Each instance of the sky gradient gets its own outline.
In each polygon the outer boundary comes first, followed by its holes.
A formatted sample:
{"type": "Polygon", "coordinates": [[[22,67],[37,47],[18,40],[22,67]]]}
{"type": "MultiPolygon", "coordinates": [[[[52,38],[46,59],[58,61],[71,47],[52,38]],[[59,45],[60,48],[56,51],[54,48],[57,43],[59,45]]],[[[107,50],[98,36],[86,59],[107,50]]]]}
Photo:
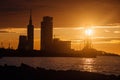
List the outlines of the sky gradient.
{"type": "MultiPolygon", "coordinates": [[[[116,53],[120,54],[120,26],[113,26],[111,29],[111,26],[96,26],[92,28],[93,30],[93,35],[91,36],[92,38],[92,44],[95,49],[104,51],[109,52],[116,53]]],[[[73,28],[69,27],[71,28],[54,28],[53,36],[54,35],[56,35],[52,37],[56,38],[60,38],[58,39],[66,41],[70,41],[72,42],[71,47],[72,49],[79,50],[83,48],[84,47],[84,43],[85,37],[84,27],[81,27],[77,28],[79,27],[73,28]]],[[[3,42],[4,47],[8,48],[10,42],[12,48],[17,49],[19,41],[17,40],[19,40],[19,36],[22,35],[27,35],[27,31],[26,29],[28,28],[13,28],[9,29],[5,28],[7,29],[2,29],[0,30],[1,34],[0,32],[0,38],[1,36],[0,42],[3,42]]],[[[40,48],[40,28],[35,28],[34,31],[35,29],[34,38],[34,49],[35,49],[39,50],[40,48]]]]}
{"type": "Polygon", "coordinates": [[[79,49],[84,46],[81,45],[84,37],[83,30],[86,26],[92,26],[94,31],[93,36],[93,42],[94,48],[108,52],[119,53],[120,55],[120,49],[119,51],[120,45],[120,0],[1,0],[0,3],[0,43],[3,42],[5,47],[8,47],[9,42],[14,47],[12,48],[17,48],[18,44],[19,35],[26,35],[26,29],[28,24],[29,18],[29,10],[32,9],[32,12],[33,24],[35,28],[35,45],[34,49],[40,49],[40,22],[42,21],[42,17],[45,16],[51,16],[53,17],[54,27],[54,35],[62,40],[67,40],[72,41],[72,48],[77,49],[79,49]]]}
{"type": "Polygon", "coordinates": [[[85,25],[115,25],[120,23],[120,15],[119,17],[120,11],[120,0],[2,0],[0,3],[0,28],[9,27],[25,27],[26,24],[29,18],[28,19],[29,13],[29,9],[32,9],[34,22],[35,26],[35,27],[39,27],[40,25],[41,18],[46,15],[53,16],[54,18],[54,27],[71,27],[85,25]]]}

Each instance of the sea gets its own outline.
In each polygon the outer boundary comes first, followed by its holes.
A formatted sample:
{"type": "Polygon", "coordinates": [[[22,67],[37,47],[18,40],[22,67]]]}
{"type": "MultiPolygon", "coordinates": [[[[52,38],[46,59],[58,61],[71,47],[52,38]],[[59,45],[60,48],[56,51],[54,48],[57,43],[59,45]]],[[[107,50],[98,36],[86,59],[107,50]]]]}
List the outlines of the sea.
{"type": "Polygon", "coordinates": [[[95,58],[87,58],[71,57],[4,57],[0,59],[0,65],[2,65],[6,64],[11,66],[15,65],[13,66],[20,66],[22,62],[23,63],[26,64],[35,68],[37,67],[44,68],[48,70],[50,69],[57,70],[71,70],[84,71],[93,72],[100,73],[108,75],[120,75],[120,57],[116,56],[99,56],[95,58]]]}

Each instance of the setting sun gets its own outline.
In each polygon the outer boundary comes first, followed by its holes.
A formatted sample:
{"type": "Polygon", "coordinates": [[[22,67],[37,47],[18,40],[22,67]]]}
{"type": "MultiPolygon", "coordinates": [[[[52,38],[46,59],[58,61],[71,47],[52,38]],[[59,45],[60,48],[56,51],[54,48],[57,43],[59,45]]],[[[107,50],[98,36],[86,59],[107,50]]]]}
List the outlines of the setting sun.
{"type": "Polygon", "coordinates": [[[93,30],[91,29],[87,29],[86,28],[85,33],[87,36],[91,36],[93,34],[93,30]]]}

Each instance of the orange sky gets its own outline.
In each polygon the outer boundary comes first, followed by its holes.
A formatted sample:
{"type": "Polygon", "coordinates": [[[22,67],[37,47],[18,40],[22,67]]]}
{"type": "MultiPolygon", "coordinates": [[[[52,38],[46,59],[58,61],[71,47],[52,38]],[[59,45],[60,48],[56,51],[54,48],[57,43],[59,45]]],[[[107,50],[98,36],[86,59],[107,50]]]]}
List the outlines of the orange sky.
{"type": "MultiPolygon", "coordinates": [[[[120,26],[112,26],[112,28],[108,26],[104,27],[100,26],[97,26],[97,28],[95,27],[91,28],[93,29],[92,41],[93,47],[99,50],[105,51],[107,52],[120,53],[120,26]]],[[[83,27],[79,27],[73,28],[69,27],[71,28],[54,28],[54,34],[53,34],[55,38],[60,38],[62,40],[72,41],[72,45],[71,47],[76,50],[82,49],[84,47],[83,45],[84,41],[83,41],[85,37],[84,35],[85,33],[84,34],[84,29],[83,27]]],[[[18,45],[19,35],[26,35],[26,28],[12,28],[10,29],[1,29],[0,32],[0,38],[1,36],[0,42],[3,42],[4,47],[8,47],[9,43],[10,43],[12,47],[16,49],[18,45]]],[[[34,39],[34,49],[35,49],[39,50],[40,48],[40,30],[39,28],[35,28],[34,39]]]]}
{"type": "Polygon", "coordinates": [[[40,26],[40,22],[43,16],[53,16],[54,18],[54,27],[74,27],[88,24],[91,25],[107,25],[120,23],[120,15],[119,17],[120,11],[120,0],[4,0],[0,1],[0,28],[11,27],[25,27],[25,24],[26,26],[29,19],[29,9],[32,9],[34,23],[35,27],[39,27],[40,26]]]}
{"type": "Polygon", "coordinates": [[[92,26],[94,25],[93,43],[94,47],[100,50],[108,51],[109,52],[120,53],[120,49],[119,51],[120,45],[120,9],[120,0],[4,0],[0,1],[0,42],[4,42],[4,46],[7,47],[9,42],[10,42],[13,47],[17,49],[19,35],[23,34],[26,35],[26,26],[28,25],[29,17],[29,10],[32,9],[32,11],[33,23],[36,29],[35,30],[35,49],[39,49],[40,45],[39,44],[40,31],[36,28],[40,28],[40,23],[42,19],[43,16],[51,16],[53,17],[54,27],[54,33],[56,36],[57,37],[63,40],[68,40],[72,41],[72,48],[78,49],[80,42],[82,45],[83,34],[83,30],[82,32],[83,27],[88,26],[92,26]]]}

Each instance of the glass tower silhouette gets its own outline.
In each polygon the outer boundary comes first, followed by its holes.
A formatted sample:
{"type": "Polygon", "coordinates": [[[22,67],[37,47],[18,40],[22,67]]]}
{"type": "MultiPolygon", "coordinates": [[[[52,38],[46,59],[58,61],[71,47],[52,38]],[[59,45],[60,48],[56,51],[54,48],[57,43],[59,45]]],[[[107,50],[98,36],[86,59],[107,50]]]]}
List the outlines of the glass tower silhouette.
{"type": "Polygon", "coordinates": [[[53,39],[53,18],[49,16],[45,16],[44,18],[43,16],[43,21],[41,23],[41,50],[43,51],[47,51],[47,52],[51,50],[53,39]]]}

